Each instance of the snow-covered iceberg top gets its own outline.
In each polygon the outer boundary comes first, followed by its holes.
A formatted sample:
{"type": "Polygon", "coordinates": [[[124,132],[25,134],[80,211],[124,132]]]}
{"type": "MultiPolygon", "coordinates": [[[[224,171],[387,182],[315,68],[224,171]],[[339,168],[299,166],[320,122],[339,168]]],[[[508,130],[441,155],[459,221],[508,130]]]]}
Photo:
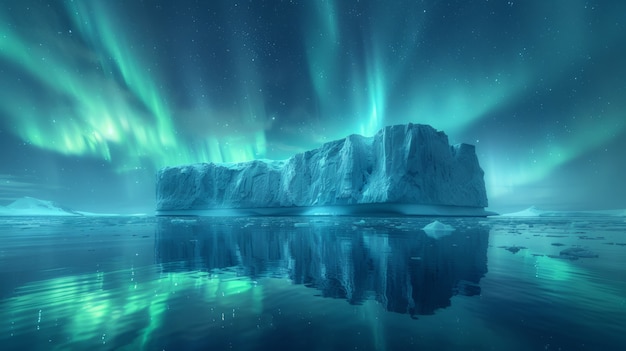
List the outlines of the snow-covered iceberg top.
{"type": "Polygon", "coordinates": [[[391,207],[401,205],[411,204],[468,209],[468,215],[480,215],[483,208],[488,205],[482,170],[479,165],[474,146],[466,144],[450,146],[446,134],[426,125],[409,124],[385,127],[372,137],[354,135],[324,144],[320,148],[298,154],[284,161],[255,160],[250,162],[225,164],[205,163],[164,168],[158,171],[156,191],[158,214],[184,211],[267,208],[272,209],[302,208],[373,204],[387,204],[391,207]]]}

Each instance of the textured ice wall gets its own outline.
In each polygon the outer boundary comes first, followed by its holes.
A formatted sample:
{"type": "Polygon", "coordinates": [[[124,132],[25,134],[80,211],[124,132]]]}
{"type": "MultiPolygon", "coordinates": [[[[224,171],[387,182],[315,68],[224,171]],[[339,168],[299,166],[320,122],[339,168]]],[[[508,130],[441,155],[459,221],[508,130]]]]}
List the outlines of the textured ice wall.
{"type": "Polygon", "coordinates": [[[320,148],[298,154],[285,161],[271,161],[257,160],[243,163],[229,164],[206,163],[164,168],[157,172],[157,211],[225,208],[245,208],[338,205],[386,203],[418,204],[487,207],[487,200],[482,170],[479,165],[474,146],[466,144],[450,146],[446,134],[426,125],[409,124],[384,127],[373,138],[354,135],[324,144],[320,148]]]}

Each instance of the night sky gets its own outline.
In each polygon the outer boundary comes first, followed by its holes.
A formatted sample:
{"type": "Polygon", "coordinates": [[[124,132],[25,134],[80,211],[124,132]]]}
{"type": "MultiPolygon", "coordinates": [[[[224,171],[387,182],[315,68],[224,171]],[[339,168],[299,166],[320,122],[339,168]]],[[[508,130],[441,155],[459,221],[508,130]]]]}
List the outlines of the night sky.
{"type": "Polygon", "coordinates": [[[0,11],[0,206],[25,195],[55,201],[79,210],[106,212],[152,212],[155,204],[155,171],[164,166],[200,162],[234,162],[260,158],[281,159],[353,133],[371,135],[385,125],[413,122],[428,124],[447,133],[451,143],[475,143],[486,181],[491,210],[506,212],[533,206],[553,210],[626,208],[626,1],[533,0],[421,1],[327,0],[175,1],[95,0],[53,1],[1,0],[0,11]]]}

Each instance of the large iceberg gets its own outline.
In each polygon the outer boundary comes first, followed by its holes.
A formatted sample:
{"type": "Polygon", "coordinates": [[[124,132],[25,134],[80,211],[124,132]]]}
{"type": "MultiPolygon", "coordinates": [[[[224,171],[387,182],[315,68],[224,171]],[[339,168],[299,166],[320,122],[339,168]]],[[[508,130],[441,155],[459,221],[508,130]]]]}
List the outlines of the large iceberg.
{"type": "Polygon", "coordinates": [[[466,144],[450,146],[446,134],[427,125],[408,124],[385,127],[371,137],[354,135],[324,144],[320,148],[298,154],[284,161],[257,160],[240,163],[205,163],[163,168],[157,172],[157,214],[344,214],[359,212],[437,215],[486,215],[487,198],[482,170],[477,159],[474,146],[466,144]]]}

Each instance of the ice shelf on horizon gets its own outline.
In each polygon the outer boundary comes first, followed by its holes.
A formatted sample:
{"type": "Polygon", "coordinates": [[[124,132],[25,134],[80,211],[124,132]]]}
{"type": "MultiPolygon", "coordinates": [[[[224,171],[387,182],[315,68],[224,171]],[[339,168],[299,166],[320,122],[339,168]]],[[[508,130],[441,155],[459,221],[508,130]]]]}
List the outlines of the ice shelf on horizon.
{"type": "Polygon", "coordinates": [[[203,163],[163,168],[157,172],[156,191],[156,214],[211,214],[206,210],[219,210],[236,209],[235,213],[245,213],[245,209],[257,214],[305,214],[316,208],[343,209],[339,214],[345,214],[345,209],[397,212],[402,214],[477,215],[490,214],[483,210],[488,205],[483,175],[473,145],[466,144],[450,145],[446,134],[427,125],[408,124],[384,127],[371,138],[354,134],[342,139],[329,142],[316,149],[297,154],[284,161],[257,160],[239,163],[203,163]],[[266,209],[266,212],[255,212],[254,209],[266,209]]]}
{"type": "Polygon", "coordinates": [[[534,206],[532,206],[524,210],[512,213],[501,214],[500,217],[626,217],[626,209],[600,210],[578,210],[574,211],[572,210],[566,211],[544,210],[538,208],[534,206]]]}
{"type": "Polygon", "coordinates": [[[80,216],[83,214],[58,204],[52,201],[43,200],[31,197],[23,197],[18,199],[6,206],[0,206],[0,216],[80,216]]]}
{"type": "MultiPolygon", "coordinates": [[[[54,201],[44,200],[27,196],[25,197],[19,198],[7,206],[0,206],[0,217],[84,217],[88,216],[97,217],[107,217],[120,216],[119,214],[109,213],[98,213],[74,210],[60,204],[54,201]]],[[[127,214],[123,216],[144,216],[146,214],[138,213],[136,214],[127,214]]]]}

